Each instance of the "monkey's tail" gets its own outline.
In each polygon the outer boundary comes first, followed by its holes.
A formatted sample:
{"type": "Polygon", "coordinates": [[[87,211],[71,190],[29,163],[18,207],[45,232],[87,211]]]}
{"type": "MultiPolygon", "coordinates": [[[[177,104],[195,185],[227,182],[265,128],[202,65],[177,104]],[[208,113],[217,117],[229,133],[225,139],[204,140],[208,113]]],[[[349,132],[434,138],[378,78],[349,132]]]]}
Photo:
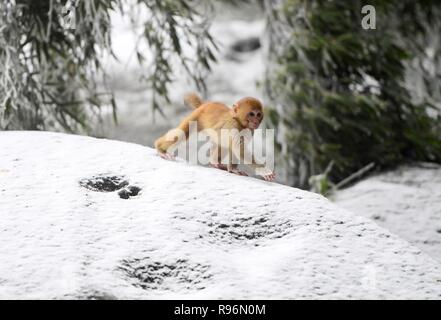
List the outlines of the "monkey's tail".
{"type": "Polygon", "coordinates": [[[197,94],[193,93],[189,93],[184,96],[184,102],[186,106],[196,109],[197,108],[201,105],[203,104],[203,102],[202,100],[197,94]]]}

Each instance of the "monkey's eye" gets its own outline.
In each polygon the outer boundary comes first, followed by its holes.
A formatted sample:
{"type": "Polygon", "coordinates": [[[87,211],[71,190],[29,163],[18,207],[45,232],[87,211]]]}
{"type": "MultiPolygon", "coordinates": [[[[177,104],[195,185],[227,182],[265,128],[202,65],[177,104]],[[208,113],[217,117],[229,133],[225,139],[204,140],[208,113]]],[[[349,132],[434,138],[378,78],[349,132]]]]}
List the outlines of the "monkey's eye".
{"type": "Polygon", "coordinates": [[[251,117],[256,117],[260,118],[262,117],[262,113],[258,111],[259,112],[254,113],[256,112],[252,111],[248,113],[248,116],[251,117]]]}
{"type": "Polygon", "coordinates": [[[248,116],[251,117],[256,117],[260,118],[262,117],[262,113],[260,112],[256,112],[252,111],[248,113],[248,116]]]}

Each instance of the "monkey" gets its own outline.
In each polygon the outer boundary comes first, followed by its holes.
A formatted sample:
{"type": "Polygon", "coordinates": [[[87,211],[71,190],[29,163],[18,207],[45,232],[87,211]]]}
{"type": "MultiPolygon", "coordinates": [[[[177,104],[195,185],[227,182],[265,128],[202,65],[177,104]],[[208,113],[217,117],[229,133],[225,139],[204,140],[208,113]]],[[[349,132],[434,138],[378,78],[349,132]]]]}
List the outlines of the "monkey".
{"type": "MultiPolygon", "coordinates": [[[[210,166],[240,175],[247,175],[246,173],[237,169],[237,164],[233,163],[233,157],[238,158],[243,163],[245,158],[246,144],[245,138],[240,134],[244,129],[248,129],[253,134],[255,129],[257,129],[262,121],[264,116],[262,104],[258,99],[251,97],[246,97],[239,100],[230,108],[225,104],[218,102],[204,102],[197,94],[191,93],[184,96],[184,103],[189,107],[193,108],[193,111],[181,121],[177,128],[171,130],[156,140],[154,144],[155,147],[161,157],[168,160],[173,160],[174,156],[168,152],[169,148],[177,143],[178,138],[176,132],[183,133],[183,139],[188,139],[190,128],[190,122],[195,121],[198,131],[210,129],[211,131],[210,139],[214,145],[214,149],[218,152],[212,152],[210,156],[210,166]],[[228,149],[228,154],[227,164],[224,165],[221,157],[223,149],[228,149]],[[226,140],[220,137],[222,129],[226,129],[232,132],[226,140]]],[[[262,176],[266,181],[275,181],[275,173],[264,165],[256,163],[253,156],[249,165],[255,170],[256,175],[262,176]]]]}

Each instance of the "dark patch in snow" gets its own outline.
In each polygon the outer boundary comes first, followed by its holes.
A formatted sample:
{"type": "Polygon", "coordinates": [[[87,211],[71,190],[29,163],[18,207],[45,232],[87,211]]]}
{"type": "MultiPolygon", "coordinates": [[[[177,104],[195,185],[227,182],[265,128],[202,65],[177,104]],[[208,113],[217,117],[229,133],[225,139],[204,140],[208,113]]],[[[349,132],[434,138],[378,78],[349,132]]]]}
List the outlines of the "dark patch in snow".
{"type": "Polygon", "coordinates": [[[130,193],[130,196],[137,196],[141,190],[141,188],[136,186],[129,186],[128,189],[130,193]]]}
{"type": "Polygon", "coordinates": [[[129,184],[129,183],[124,176],[114,176],[98,175],[91,178],[87,178],[83,179],[79,182],[81,186],[90,190],[100,192],[112,192],[123,188],[129,184]]]}
{"type": "Polygon", "coordinates": [[[376,214],[372,216],[373,221],[374,220],[385,221],[385,218],[380,215],[376,214]]]}
{"type": "Polygon", "coordinates": [[[247,52],[251,52],[256,50],[260,48],[261,46],[260,39],[257,37],[249,37],[251,38],[243,39],[239,40],[232,45],[231,48],[233,51],[242,53],[247,52]]]}
{"type": "MultiPolygon", "coordinates": [[[[211,228],[208,232],[209,238],[213,238],[216,243],[218,240],[230,242],[234,241],[251,241],[263,239],[272,239],[281,238],[289,234],[292,227],[290,220],[278,221],[272,221],[269,214],[258,216],[239,216],[231,220],[225,221],[221,221],[217,219],[210,220],[198,221],[211,228]]],[[[222,218],[222,215],[217,216],[222,218]]]]}
{"type": "Polygon", "coordinates": [[[128,187],[123,189],[118,192],[119,197],[123,199],[129,199],[129,197],[133,197],[138,195],[141,190],[142,189],[136,186],[128,186],[128,187]]]}
{"type": "Polygon", "coordinates": [[[98,192],[113,192],[119,190],[118,194],[121,199],[128,199],[138,195],[142,189],[138,186],[130,185],[127,179],[123,176],[116,176],[98,175],[91,178],[85,178],[79,181],[81,186],[90,190],[98,192]]]}
{"type": "Polygon", "coordinates": [[[201,290],[205,288],[203,282],[213,277],[208,271],[210,266],[198,263],[193,263],[186,259],[179,259],[173,262],[166,263],[152,260],[148,257],[139,259],[138,258],[132,259],[122,260],[121,266],[117,268],[122,271],[129,277],[134,280],[132,284],[145,290],[167,290],[174,291],[183,289],[188,290],[201,290]]]}
{"type": "Polygon", "coordinates": [[[114,300],[118,299],[114,296],[105,292],[93,289],[85,289],[80,292],[73,295],[68,295],[63,298],[81,300],[114,300]]]}
{"type": "Polygon", "coordinates": [[[125,189],[124,189],[120,191],[119,190],[118,194],[121,199],[129,199],[130,195],[129,191],[125,189]]]}

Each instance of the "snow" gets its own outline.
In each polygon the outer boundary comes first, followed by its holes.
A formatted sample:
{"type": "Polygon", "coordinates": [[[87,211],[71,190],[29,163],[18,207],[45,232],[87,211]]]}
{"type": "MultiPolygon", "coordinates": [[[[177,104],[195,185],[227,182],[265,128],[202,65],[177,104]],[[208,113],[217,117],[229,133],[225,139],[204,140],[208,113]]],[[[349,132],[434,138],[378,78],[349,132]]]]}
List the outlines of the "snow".
{"type": "Polygon", "coordinates": [[[441,166],[427,163],[402,166],[389,172],[376,175],[362,181],[347,189],[337,192],[334,200],[338,205],[372,219],[381,226],[400,236],[421,249],[437,260],[441,262],[441,166]]]}
{"type": "Polygon", "coordinates": [[[248,177],[235,176],[219,170],[190,165],[182,161],[170,162],[159,158],[152,149],[140,145],[73,135],[43,132],[11,132],[0,132],[0,298],[77,299],[95,298],[100,299],[171,299],[252,298],[329,299],[411,298],[438,299],[441,295],[441,279],[439,263],[412,245],[367,219],[340,208],[320,195],[248,177]],[[134,186],[141,188],[140,194],[124,199],[117,194],[121,191],[101,192],[104,177],[114,177],[114,184],[127,189],[134,186]]]}

